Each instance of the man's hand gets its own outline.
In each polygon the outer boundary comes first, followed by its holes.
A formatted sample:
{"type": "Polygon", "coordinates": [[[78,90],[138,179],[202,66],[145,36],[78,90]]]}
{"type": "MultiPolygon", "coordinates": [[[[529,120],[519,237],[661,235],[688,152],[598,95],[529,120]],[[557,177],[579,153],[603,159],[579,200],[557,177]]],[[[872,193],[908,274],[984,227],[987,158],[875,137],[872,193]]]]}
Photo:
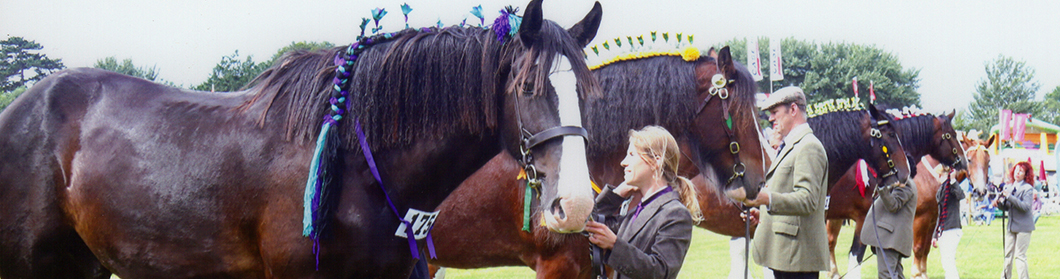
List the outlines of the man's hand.
{"type": "Polygon", "coordinates": [[[742,220],[747,221],[748,216],[750,218],[750,222],[753,224],[757,224],[760,217],[760,212],[758,208],[752,208],[748,211],[750,216],[747,213],[741,212],[740,217],[741,215],[742,220]]]}

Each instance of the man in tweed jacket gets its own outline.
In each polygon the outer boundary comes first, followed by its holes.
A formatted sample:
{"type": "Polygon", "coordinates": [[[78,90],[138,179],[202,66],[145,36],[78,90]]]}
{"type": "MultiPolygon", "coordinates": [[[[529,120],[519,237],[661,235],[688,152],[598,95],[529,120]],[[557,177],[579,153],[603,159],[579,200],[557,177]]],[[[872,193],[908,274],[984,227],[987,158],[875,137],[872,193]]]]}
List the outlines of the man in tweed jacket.
{"type": "Polygon", "coordinates": [[[757,263],[773,270],[776,278],[818,278],[819,272],[829,269],[827,238],[825,226],[825,196],[827,192],[827,155],[821,143],[807,124],[806,97],[799,87],[785,87],[772,94],[761,106],[765,110],[769,111],[774,130],[783,137],[779,152],[766,174],[766,187],[752,200],[745,200],[740,193],[729,193],[729,196],[752,207],[751,217],[761,219],[754,237],[754,258],[757,263]],[[758,213],[760,205],[762,213],[758,213]]]}

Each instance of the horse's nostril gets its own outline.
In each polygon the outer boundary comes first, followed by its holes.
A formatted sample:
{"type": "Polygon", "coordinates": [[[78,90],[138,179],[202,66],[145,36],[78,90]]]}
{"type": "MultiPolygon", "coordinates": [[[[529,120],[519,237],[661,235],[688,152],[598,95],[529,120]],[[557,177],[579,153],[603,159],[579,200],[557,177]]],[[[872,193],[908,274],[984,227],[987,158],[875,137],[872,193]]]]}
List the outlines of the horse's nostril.
{"type": "Polygon", "coordinates": [[[554,199],[552,205],[551,204],[551,209],[554,215],[560,217],[558,218],[564,219],[566,218],[565,213],[562,207],[561,202],[562,199],[558,198],[554,199]]]}

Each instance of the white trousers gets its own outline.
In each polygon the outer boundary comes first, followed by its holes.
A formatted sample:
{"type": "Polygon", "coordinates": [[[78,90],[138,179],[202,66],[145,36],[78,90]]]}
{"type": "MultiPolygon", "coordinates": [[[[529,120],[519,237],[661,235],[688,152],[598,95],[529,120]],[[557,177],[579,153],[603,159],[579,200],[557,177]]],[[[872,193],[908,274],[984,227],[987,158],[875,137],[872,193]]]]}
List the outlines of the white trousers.
{"type": "Polygon", "coordinates": [[[945,279],[959,279],[959,274],[956,262],[956,254],[957,248],[963,233],[961,228],[956,228],[943,231],[938,241],[941,259],[941,265],[945,272],[945,279]]]}

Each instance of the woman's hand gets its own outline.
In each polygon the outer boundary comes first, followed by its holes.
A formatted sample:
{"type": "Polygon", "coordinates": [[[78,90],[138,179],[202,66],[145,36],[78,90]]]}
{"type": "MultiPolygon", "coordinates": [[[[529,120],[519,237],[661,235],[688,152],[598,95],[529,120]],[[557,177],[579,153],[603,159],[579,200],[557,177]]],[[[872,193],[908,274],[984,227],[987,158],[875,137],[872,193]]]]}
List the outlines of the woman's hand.
{"type": "Polygon", "coordinates": [[[585,230],[589,232],[589,241],[594,244],[604,249],[612,249],[617,238],[615,234],[606,226],[604,224],[593,221],[589,221],[587,225],[585,230]]]}
{"type": "Polygon", "coordinates": [[[616,186],[613,192],[623,198],[629,198],[632,194],[632,193],[637,191],[640,189],[636,186],[630,186],[624,182],[617,186],[616,186]]]}

